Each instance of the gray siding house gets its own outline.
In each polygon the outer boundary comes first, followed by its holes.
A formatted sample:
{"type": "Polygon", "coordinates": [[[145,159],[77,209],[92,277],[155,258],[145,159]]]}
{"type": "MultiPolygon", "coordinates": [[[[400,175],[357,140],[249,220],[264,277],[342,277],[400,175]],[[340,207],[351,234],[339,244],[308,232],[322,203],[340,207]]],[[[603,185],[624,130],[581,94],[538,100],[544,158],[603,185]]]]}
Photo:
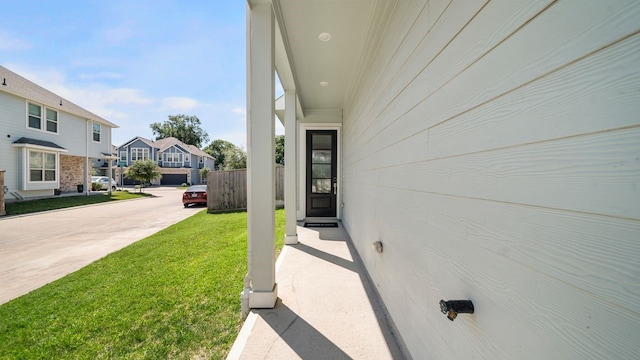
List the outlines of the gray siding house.
{"type": "Polygon", "coordinates": [[[183,183],[198,184],[205,183],[206,179],[201,177],[200,170],[204,168],[215,169],[215,163],[213,157],[195,146],[186,144],[173,137],[153,141],[142,137],[136,137],[117,148],[118,163],[117,180],[119,184],[132,185],[134,181],[123,176],[128,166],[137,160],[152,160],[160,166],[162,177],[156,183],[162,185],[179,185],[183,183]]]}
{"type": "Polygon", "coordinates": [[[97,176],[109,176],[109,172],[111,173],[111,177],[115,179],[116,175],[117,161],[117,147],[111,144],[111,158],[92,159],[92,175],[97,176]]]}
{"type": "Polygon", "coordinates": [[[82,192],[88,192],[90,188],[91,165],[94,160],[111,158],[111,131],[116,125],[58,95],[53,93],[7,69],[0,65],[0,128],[2,132],[0,139],[0,169],[5,171],[5,188],[7,201],[18,199],[44,197],[54,195],[58,190],[64,192],[77,191],[78,185],[82,185],[82,192]]]}

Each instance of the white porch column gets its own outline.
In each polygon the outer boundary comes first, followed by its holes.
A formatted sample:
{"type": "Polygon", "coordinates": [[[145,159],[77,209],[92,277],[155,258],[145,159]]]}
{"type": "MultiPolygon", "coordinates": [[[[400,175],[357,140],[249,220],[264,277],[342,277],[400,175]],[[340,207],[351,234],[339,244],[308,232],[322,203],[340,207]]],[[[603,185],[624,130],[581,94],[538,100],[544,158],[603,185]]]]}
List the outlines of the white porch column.
{"type": "Polygon", "coordinates": [[[274,121],[275,111],[274,105],[275,91],[274,45],[275,23],[272,5],[268,2],[248,5],[247,14],[247,110],[248,153],[247,164],[248,202],[247,206],[248,216],[248,273],[243,294],[243,313],[248,312],[246,308],[246,299],[250,308],[274,308],[277,296],[277,286],[275,282],[275,129],[274,121]]]}
{"type": "Polygon", "coordinates": [[[297,190],[296,181],[297,153],[296,148],[297,140],[296,117],[296,90],[285,90],[285,174],[285,200],[286,222],[285,244],[292,245],[298,243],[297,228],[297,190]]]}

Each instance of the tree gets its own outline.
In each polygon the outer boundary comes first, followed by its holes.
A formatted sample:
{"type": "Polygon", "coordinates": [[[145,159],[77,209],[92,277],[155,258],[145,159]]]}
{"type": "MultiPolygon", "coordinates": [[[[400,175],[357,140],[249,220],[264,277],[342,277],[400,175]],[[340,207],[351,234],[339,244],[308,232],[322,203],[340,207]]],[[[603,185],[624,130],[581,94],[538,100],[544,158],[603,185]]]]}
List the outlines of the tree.
{"type": "Polygon", "coordinates": [[[207,142],[209,138],[208,134],[202,129],[200,120],[195,116],[189,116],[182,114],[178,115],[169,115],[167,121],[161,123],[159,122],[152,123],[150,126],[156,139],[162,139],[170,137],[174,137],[183,142],[200,148],[202,144],[207,142]]]}
{"type": "Polygon", "coordinates": [[[275,140],[275,162],[278,164],[284,165],[285,140],[285,136],[283,135],[276,135],[275,140]]]}
{"type": "Polygon", "coordinates": [[[225,160],[224,170],[242,169],[246,168],[247,160],[247,155],[245,151],[240,147],[234,146],[233,148],[226,150],[224,154],[225,160]]]}
{"type": "Polygon", "coordinates": [[[149,160],[139,160],[132,163],[127,169],[124,175],[126,178],[135,180],[139,181],[143,184],[148,183],[156,179],[161,177],[160,169],[156,162],[149,160]]]}
{"type": "Polygon", "coordinates": [[[207,182],[207,178],[208,174],[211,170],[210,168],[206,167],[205,167],[201,169],[200,168],[199,173],[202,179],[204,179],[205,184],[207,182]]]}
{"type": "Polygon", "coordinates": [[[225,140],[217,139],[213,141],[206,147],[203,150],[213,157],[215,161],[215,170],[223,170],[225,166],[225,152],[236,147],[234,144],[225,140]]]}
{"type": "MultiPolygon", "coordinates": [[[[203,149],[206,152],[215,159],[215,166],[216,170],[229,170],[246,168],[247,154],[243,149],[226,140],[216,139],[203,149]]],[[[275,163],[284,165],[284,149],[285,135],[276,135],[275,140],[275,163]]]]}

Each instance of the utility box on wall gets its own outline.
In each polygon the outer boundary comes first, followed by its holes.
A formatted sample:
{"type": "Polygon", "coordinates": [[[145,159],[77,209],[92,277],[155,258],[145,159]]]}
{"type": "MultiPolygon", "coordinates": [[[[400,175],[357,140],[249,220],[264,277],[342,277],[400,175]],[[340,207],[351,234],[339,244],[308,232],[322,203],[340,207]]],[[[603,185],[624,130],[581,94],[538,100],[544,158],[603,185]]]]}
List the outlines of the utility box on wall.
{"type": "Polygon", "coordinates": [[[5,208],[5,197],[4,176],[5,170],[0,170],[0,216],[2,216],[6,215],[5,208]]]}

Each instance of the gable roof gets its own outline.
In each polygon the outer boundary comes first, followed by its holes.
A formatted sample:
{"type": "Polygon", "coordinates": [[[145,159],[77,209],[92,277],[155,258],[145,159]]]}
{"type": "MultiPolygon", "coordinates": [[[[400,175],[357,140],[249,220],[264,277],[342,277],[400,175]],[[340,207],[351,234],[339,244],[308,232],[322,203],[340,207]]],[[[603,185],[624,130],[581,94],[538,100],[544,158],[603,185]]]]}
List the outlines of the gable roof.
{"type": "Polygon", "coordinates": [[[65,112],[87,119],[97,122],[112,128],[117,128],[118,126],[99,116],[52,92],[34,83],[0,65],[0,90],[44,105],[50,108],[65,112]]]}
{"type": "Polygon", "coordinates": [[[213,157],[209,154],[202,150],[192,145],[184,144],[189,150],[192,154],[195,154],[202,157],[207,157],[213,159],[213,157]]]}
{"type": "Polygon", "coordinates": [[[138,136],[137,136],[132,139],[117,147],[119,148],[128,146],[134,142],[139,140],[143,142],[152,148],[157,148],[157,146],[154,142],[154,141],[138,136]]]}
{"type": "Polygon", "coordinates": [[[172,146],[177,145],[183,148],[188,151],[192,154],[203,157],[213,158],[211,155],[198,148],[195,146],[184,143],[178,139],[174,137],[170,137],[161,139],[155,141],[156,147],[158,147],[161,152],[172,146]]]}
{"type": "Polygon", "coordinates": [[[179,145],[184,148],[186,149],[185,144],[176,138],[174,137],[169,137],[167,138],[159,139],[155,141],[156,146],[158,147],[160,151],[163,151],[170,147],[174,145],[179,145]]]}
{"type": "Polygon", "coordinates": [[[174,137],[170,137],[161,139],[154,141],[138,136],[129,141],[118,147],[118,148],[125,147],[129,145],[138,140],[143,142],[153,148],[157,148],[161,153],[172,146],[178,146],[186,150],[191,154],[199,156],[214,159],[211,155],[193,145],[186,144],[174,137]]]}

